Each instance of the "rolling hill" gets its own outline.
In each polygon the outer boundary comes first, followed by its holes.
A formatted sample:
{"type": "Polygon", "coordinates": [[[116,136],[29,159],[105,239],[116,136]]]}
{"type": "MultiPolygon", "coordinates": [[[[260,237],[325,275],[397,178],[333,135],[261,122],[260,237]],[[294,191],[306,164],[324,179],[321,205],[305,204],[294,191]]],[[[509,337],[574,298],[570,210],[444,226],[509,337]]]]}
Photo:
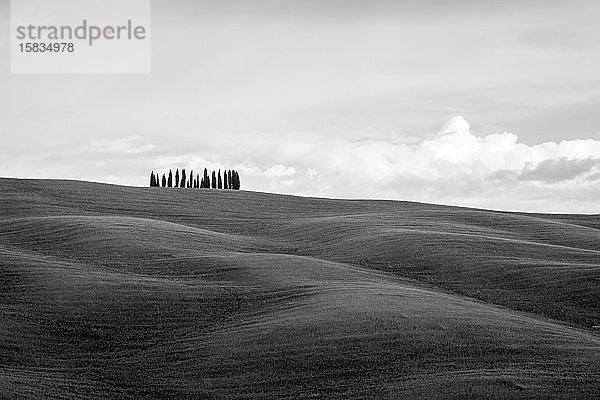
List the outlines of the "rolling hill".
{"type": "Polygon", "coordinates": [[[209,399],[262,398],[490,398],[592,398],[600,395],[600,333],[592,327],[600,324],[600,216],[509,213],[405,202],[315,199],[250,192],[125,187],[82,182],[0,179],[0,398],[16,398],[205,398],[209,399]]]}

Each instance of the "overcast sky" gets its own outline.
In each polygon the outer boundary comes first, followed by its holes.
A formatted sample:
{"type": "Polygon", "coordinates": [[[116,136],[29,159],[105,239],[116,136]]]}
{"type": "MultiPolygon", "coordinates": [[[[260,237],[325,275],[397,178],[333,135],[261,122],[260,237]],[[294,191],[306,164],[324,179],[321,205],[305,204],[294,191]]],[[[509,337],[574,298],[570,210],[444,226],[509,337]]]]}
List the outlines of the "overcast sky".
{"type": "Polygon", "coordinates": [[[10,75],[8,0],[0,1],[0,111],[0,176],[80,179],[131,185],[147,185],[149,170],[216,168],[238,168],[244,189],[315,196],[411,200],[511,210],[600,213],[600,1],[426,1],[336,0],[208,1],[152,0],[152,73],[147,75],[10,75]]]}

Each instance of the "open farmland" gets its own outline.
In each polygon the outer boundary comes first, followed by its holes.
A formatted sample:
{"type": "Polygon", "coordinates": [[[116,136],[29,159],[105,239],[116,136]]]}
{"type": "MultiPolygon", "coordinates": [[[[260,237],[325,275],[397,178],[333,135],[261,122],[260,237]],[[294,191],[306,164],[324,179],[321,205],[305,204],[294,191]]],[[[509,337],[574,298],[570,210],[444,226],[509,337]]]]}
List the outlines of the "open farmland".
{"type": "Polygon", "coordinates": [[[592,327],[600,325],[600,216],[520,214],[405,202],[315,199],[241,191],[135,188],[82,182],[0,179],[0,396],[7,398],[293,398],[592,398],[600,394],[600,332],[592,327]]]}

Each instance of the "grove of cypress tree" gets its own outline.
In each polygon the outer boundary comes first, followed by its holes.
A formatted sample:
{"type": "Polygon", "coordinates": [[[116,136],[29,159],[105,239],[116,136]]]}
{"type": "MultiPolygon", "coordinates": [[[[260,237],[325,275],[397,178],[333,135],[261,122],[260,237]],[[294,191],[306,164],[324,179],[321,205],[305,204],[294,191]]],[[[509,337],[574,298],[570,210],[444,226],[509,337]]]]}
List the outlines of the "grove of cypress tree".
{"type": "Polygon", "coordinates": [[[167,183],[167,185],[170,189],[172,187],[173,179],[172,171],[170,169],[169,172],[167,183]]]}
{"type": "Polygon", "coordinates": [[[223,189],[223,184],[221,176],[221,172],[219,168],[218,172],[218,176],[217,174],[218,180],[218,189],[223,189]]]}

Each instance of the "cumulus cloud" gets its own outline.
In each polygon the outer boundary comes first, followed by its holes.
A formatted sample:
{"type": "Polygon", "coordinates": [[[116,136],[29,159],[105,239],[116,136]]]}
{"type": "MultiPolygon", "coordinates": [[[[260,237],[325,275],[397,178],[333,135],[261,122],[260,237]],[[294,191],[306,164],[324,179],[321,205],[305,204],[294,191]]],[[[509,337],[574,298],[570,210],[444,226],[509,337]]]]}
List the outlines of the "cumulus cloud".
{"type": "MultiPolygon", "coordinates": [[[[531,211],[576,212],[600,212],[593,197],[600,193],[596,177],[600,172],[600,141],[591,139],[550,142],[533,145],[522,144],[517,135],[505,132],[481,136],[471,130],[469,122],[459,116],[448,121],[435,135],[415,143],[389,140],[375,140],[347,141],[336,139],[310,143],[300,141],[281,144],[269,150],[272,166],[259,170],[270,179],[269,189],[278,188],[298,194],[339,197],[404,199],[482,207],[531,211]]],[[[251,182],[256,189],[264,189],[259,182],[251,182]]]]}
{"type": "Polygon", "coordinates": [[[591,175],[594,170],[597,170],[600,165],[600,158],[574,159],[569,159],[564,156],[559,159],[549,159],[533,165],[529,164],[520,172],[518,179],[526,181],[538,181],[546,183],[556,183],[575,179],[586,174],[591,175]]]}

